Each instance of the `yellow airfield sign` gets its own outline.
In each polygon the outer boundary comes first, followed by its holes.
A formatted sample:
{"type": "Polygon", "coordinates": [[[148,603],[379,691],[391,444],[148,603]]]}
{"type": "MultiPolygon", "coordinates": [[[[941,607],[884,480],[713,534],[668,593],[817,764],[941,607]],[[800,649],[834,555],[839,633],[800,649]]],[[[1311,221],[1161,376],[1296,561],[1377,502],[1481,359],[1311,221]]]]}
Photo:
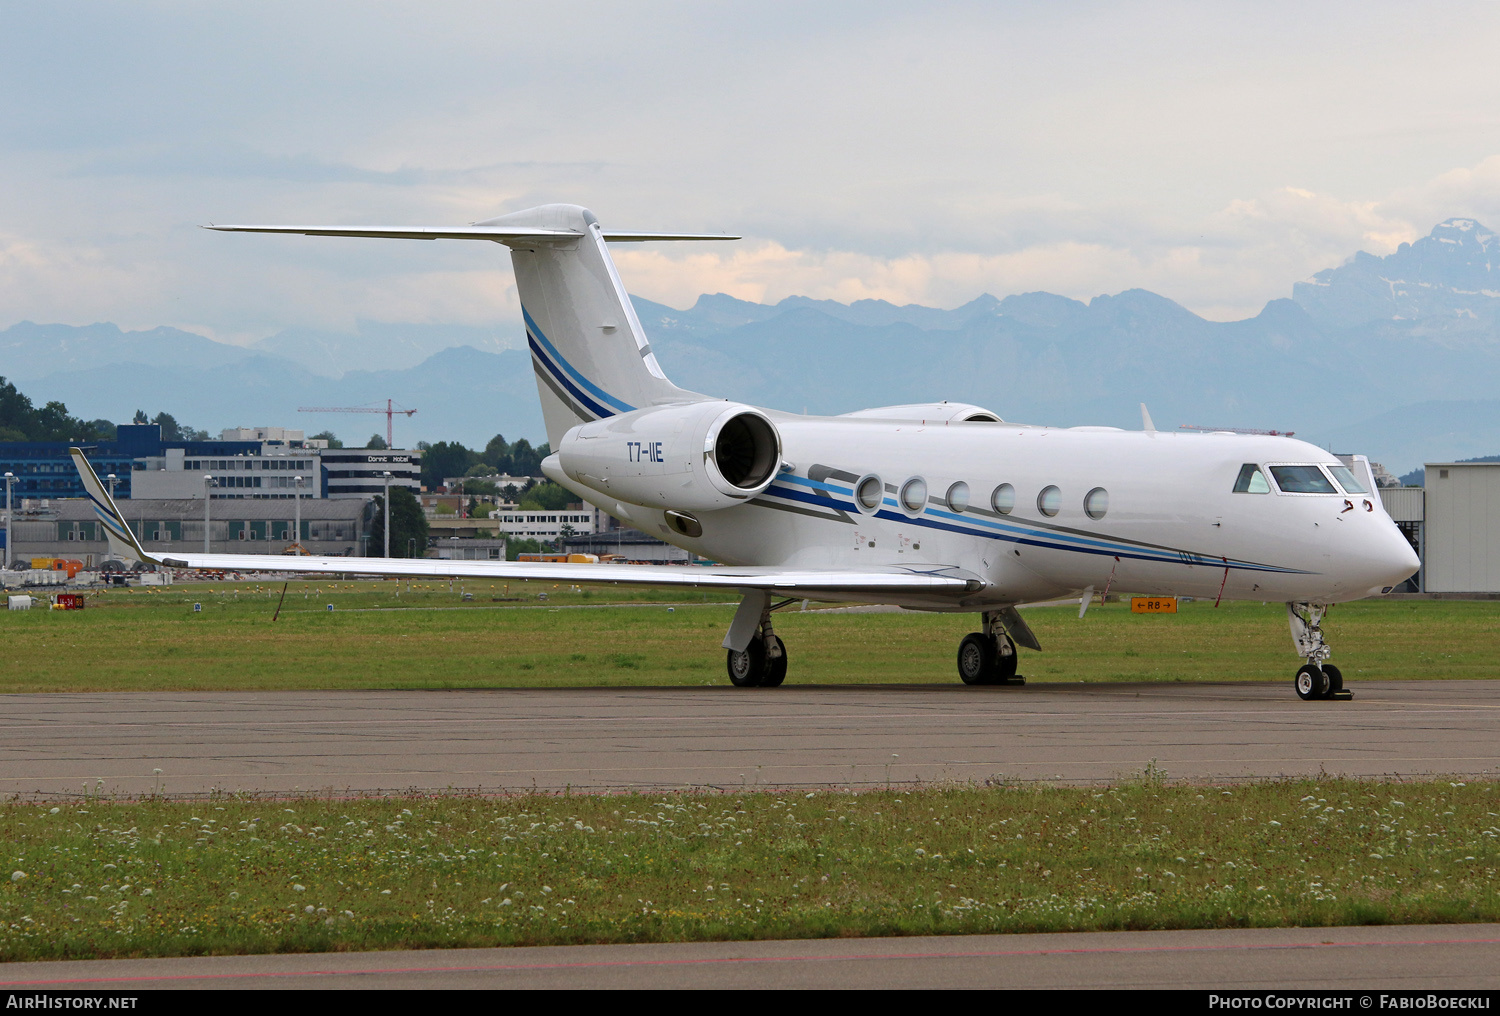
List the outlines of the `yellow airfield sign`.
{"type": "Polygon", "coordinates": [[[1176,597],[1131,597],[1131,613],[1165,613],[1174,614],[1178,612],[1178,604],[1176,597]]]}

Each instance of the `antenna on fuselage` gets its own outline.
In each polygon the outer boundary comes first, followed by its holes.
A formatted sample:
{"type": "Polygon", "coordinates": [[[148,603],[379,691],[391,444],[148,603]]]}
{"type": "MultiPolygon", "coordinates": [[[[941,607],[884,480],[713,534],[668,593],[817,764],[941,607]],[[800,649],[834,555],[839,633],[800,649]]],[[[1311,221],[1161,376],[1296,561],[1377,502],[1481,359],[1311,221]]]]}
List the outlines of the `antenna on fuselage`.
{"type": "Polygon", "coordinates": [[[1155,433],[1157,429],[1154,424],[1145,404],[1141,402],[1140,408],[1144,432],[1155,433]]]}

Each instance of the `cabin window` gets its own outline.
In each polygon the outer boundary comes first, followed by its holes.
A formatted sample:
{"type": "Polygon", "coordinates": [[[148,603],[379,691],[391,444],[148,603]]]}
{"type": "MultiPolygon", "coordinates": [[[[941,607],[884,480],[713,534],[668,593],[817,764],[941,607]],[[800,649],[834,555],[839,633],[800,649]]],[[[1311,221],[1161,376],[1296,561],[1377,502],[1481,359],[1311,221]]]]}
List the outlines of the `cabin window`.
{"type": "Polygon", "coordinates": [[[961,481],[953,484],[948,489],[945,500],[949,509],[955,513],[962,513],[968,507],[970,499],[970,490],[967,484],[961,481]]]}
{"type": "Polygon", "coordinates": [[[861,479],[856,487],[856,493],[857,501],[861,509],[869,513],[874,513],[879,509],[883,496],[883,484],[879,477],[872,474],[861,479]]]}
{"type": "Polygon", "coordinates": [[[1234,492],[1261,494],[1270,493],[1270,486],[1259,466],[1253,463],[1249,463],[1242,466],[1234,488],[1234,492]]]}
{"type": "Polygon", "coordinates": [[[1086,495],[1084,503],[1085,511],[1089,518],[1096,520],[1102,519],[1107,513],[1109,506],[1109,494],[1103,487],[1096,487],[1086,495]]]}
{"type": "Polygon", "coordinates": [[[1010,483],[1002,483],[993,490],[991,498],[991,505],[996,512],[1002,515],[1009,515],[1015,507],[1015,489],[1010,483]]]}
{"type": "Polygon", "coordinates": [[[1061,491],[1056,485],[1049,485],[1040,492],[1037,499],[1038,509],[1043,516],[1052,517],[1058,514],[1061,504],[1061,491]]]}
{"type": "Polygon", "coordinates": [[[924,478],[914,477],[905,482],[901,488],[900,497],[901,505],[908,514],[920,514],[925,507],[927,499],[928,487],[924,478]]]}
{"type": "Polygon", "coordinates": [[[1369,494],[1368,490],[1364,484],[1358,480],[1352,470],[1342,465],[1328,467],[1330,471],[1343,489],[1346,494],[1369,494]]]}
{"type": "Polygon", "coordinates": [[[1284,493],[1330,494],[1337,493],[1336,489],[1317,465],[1281,465],[1269,467],[1278,487],[1284,493]]]}

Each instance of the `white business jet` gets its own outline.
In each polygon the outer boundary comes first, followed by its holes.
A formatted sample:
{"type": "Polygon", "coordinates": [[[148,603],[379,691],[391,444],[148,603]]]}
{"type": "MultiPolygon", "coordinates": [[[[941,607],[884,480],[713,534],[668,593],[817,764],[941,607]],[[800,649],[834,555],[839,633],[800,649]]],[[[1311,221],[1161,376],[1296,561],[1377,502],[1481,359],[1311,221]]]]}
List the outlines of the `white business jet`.
{"type": "Polygon", "coordinates": [[[1380,503],[1367,462],[1350,467],[1310,444],[1281,437],[1157,432],[1144,408],[1140,433],[1105,427],[1054,428],[1011,424],[979,406],[946,403],[892,406],[831,417],[796,416],[682,390],[666,379],[609,254],[608,242],[736,239],[724,236],[610,231],[583,207],[557,203],[455,228],[369,228],[233,225],[210,227],[230,231],[383,238],[487,240],[510,248],[552,454],[542,465],[545,475],[612,516],[723,566],[708,568],[336,558],[209,554],[147,555],[79,450],[73,453],[115,554],[177,568],[613,582],[737,590],[743,597],[723,642],[730,682],[739,687],[778,686],[788,671],[788,651],[773,629],[773,612],[802,599],[889,603],[919,610],[978,613],[983,629],[963,637],[957,653],[959,676],[967,684],[1017,684],[1017,647],[1041,648],[1016,606],[1078,596],[1084,610],[1096,591],[1285,601],[1301,666],[1294,685],[1304,700],[1348,696],[1319,624],[1328,605],[1386,591],[1415,572],[1420,562],[1380,503]]]}

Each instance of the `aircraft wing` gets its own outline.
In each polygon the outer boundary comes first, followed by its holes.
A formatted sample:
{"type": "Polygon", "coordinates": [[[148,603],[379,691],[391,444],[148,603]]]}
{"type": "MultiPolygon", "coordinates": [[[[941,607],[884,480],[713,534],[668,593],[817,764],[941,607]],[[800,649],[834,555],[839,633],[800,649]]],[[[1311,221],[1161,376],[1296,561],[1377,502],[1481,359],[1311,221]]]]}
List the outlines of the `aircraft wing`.
{"type": "Polygon", "coordinates": [[[941,565],[891,566],[855,570],[758,567],[674,567],[631,565],[516,562],[221,554],[147,554],[81,450],[75,447],[70,451],[113,553],[123,559],[168,567],[223,571],[278,572],[293,574],[336,574],[415,578],[472,578],[511,581],[531,580],[628,584],[713,589],[756,589],[788,596],[813,596],[833,594],[864,594],[875,598],[908,595],[951,595],[955,598],[984,589],[985,582],[972,573],[941,565]]]}
{"type": "Polygon", "coordinates": [[[226,571],[361,575],[412,578],[465,578],[513,581],[532,580],[627,584],[715,589],[759,589],[794,596],[830,593],[905,594],[966,594],[980,590],[984,584],[977,576],[952,567],[928,566],[877,568],[856,570],[820,569],[786,569],[755,567],[673,567],[645,565],[407,559],[173,553],[142,558],[165,567],[226,571]]]}

